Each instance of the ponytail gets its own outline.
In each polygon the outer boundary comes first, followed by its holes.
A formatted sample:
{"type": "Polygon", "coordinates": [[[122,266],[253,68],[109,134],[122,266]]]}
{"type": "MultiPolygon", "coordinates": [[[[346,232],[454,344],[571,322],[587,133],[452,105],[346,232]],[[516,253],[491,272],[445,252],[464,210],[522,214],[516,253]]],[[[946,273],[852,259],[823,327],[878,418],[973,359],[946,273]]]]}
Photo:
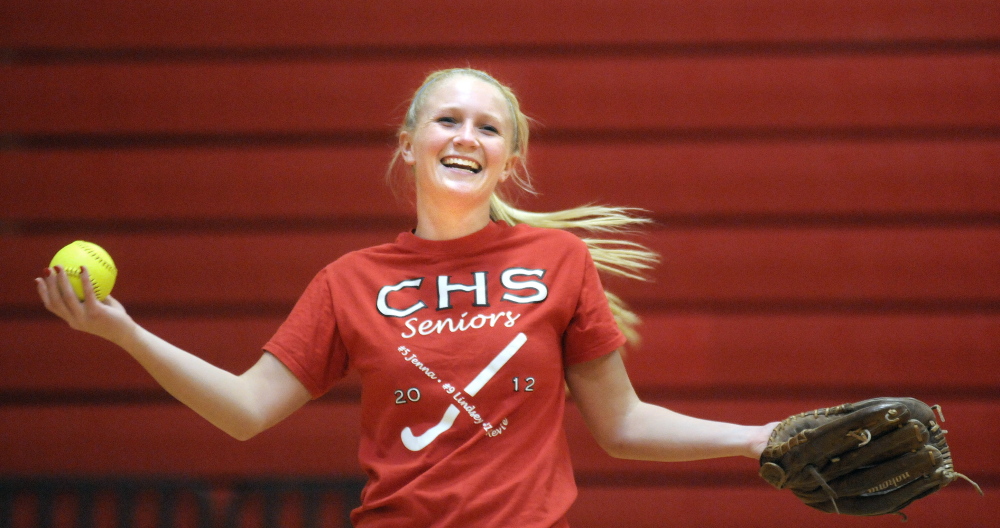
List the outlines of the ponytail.
{"type": "MultiPolygon", "coordinates": [[[[587,247],[598,270],[611,275],[642,281],[648,280],[645,273],[659,262],[659,255],[641,244],[619,238],[624,234],[651,223],[650,219],[632,215],[637,209],[596,205],[588,205],[565,210],[541,213],[521,210],[510,205],[495,194],[491,197],[490,212],[492,220],[501,220],[511,225],[524,224],[536,227],[561,229],[580,232],[597,237],[581,236],[587,247]]],[[[627,339],[629,344],[635,346],[639,344],[640,338],[637,328],[641,321],[638,315],[631,310],[621,298],[605,289],[605,294],[616,323],[627,339]]]]}

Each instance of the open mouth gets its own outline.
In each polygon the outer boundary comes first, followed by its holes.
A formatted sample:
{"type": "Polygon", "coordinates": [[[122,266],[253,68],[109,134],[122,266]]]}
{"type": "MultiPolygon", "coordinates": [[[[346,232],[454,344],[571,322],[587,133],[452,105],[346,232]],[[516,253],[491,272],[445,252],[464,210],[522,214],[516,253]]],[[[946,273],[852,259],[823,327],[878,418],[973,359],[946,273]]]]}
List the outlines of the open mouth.
{"type": "Polygon", "coordinates": [[[478,174],[482,169],[481,165],[477,162],[463,158],[451,157],[446,157],[440,162],[447,167],[454,169],[466,171],[472,174],[478,174]]]}

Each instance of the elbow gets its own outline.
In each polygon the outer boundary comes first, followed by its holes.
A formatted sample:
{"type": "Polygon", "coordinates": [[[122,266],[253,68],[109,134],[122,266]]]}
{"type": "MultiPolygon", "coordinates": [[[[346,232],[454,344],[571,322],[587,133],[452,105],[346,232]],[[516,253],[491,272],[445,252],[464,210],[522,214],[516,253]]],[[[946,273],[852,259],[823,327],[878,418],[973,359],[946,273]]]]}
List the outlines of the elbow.
{"type": "Polygon", "coordinates": [[[627,439],[619,436],[606,436],[608,437],[596,438],[597,442],[604,452],[610,456],[617,459],[635,459],[634,454],[627,439]]]}
{"type": "Polygon", "coordinates": [[[655,446],[651,442],[647,431],[643,428],[634,426],[634,422],[625,420],[607,427],[599,428],[595,431],[594,437],[599,446],[610,456],[617,459],[630,460],[656,460],[651,451],[655,446]]]}
{"type": "Polygon", "coordinates": [[[607,454],[613,458],[618,459],[627,460],[631,460],[636,459],[629,450],[620,447],[608,448],[603,448],[607,454]]]}
{"type": "Polygon", "coordinates": [[[236,431],[226,431],[230,436],[239,441],[245,441],[249,440],[257,435],[260,431],[242,430],[238,430],[236,431]]]}
{"type": "Polygon", "coordinates": [[[233,438],[239,441],[246,441],[251,439],[268,428],[264,425],[253,420],[246,420],[239,423],[231,423],[224,426],[220,426],[221,429],[233,438]]]}

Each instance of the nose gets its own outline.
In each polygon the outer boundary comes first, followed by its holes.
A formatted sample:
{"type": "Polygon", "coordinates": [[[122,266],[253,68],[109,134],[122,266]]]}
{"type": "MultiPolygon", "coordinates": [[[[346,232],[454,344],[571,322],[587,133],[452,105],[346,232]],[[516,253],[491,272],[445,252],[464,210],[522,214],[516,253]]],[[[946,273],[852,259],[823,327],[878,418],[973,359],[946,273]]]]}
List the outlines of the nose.
{"type": "Polygon", "coordinates": [[[473,123],[469,121],[465,121],[462,125],[456,132],[454,139],[454,143],[458,145],[475,146],[476,142],[475,127],[473,123]]]}

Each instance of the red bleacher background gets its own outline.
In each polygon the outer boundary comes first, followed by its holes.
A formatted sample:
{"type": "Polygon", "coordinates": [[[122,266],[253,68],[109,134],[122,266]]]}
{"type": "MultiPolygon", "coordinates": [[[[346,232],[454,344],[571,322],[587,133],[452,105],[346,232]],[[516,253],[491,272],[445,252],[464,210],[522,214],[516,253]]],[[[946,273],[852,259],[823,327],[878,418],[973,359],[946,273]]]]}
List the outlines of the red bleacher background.
{"type": "MultiPolygon", "coordinates": [[[[121,271],[115,294],[143,325],[210,361],[239,372],[250,366],[314,272],[346,251],[390,240],[413,223],[408,207],[395,201],[381,182],[406,100],[426,73],[437,68],[468,65],[488,70],[519,92],[524,110],[538,120],[529,164],[542,195],[520,202],[525,209],[548,210],[592,201],[647,208],[658,223],[645,240],[665,257],[650,286],[608,282],[645,316],[644,345],[627,358],[639,394],[683,413],[758,424],[802,410],[885,394],[910,395],[943,405],[957,468],[983,484],[985,498],[961,481],[907,510],[919,526],[988,526],[1000,515],[997,405],[1000,357],[1000,4],[994,1],[639,1],[377,2],[180,0],[172,2],[11,0],[0,3],[0,253],[5,279],[0,287],[0,447],[0,476],[102,475],[263,476],[357,475],[357,384],[353,379],[250,442],[233,441],[166,396],[126,355],[97,339],[76,334],[39,307],[32,282],[57,249],[76,238],[95,241],[110,251],[121,271]]],[[[567,417],[581,495],[570,516],[573,527],[626,526],[826,526],[896,526],[897,518],[855,519],[816,513],[762,483],[751,459],[665,464],[616,461],[599,452],[575,410],[567,417]]]]}

